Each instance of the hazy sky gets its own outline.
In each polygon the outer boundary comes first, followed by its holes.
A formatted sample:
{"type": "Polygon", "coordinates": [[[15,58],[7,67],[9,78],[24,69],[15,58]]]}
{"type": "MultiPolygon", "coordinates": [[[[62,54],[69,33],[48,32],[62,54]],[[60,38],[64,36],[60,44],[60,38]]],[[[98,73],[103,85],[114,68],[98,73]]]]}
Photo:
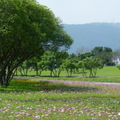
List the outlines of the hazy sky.
{"type": "Polygon", "coordinates": [[[37,0],[39,3],[46,6],[52,10],[56,17],[59,17],[62,21],[63,23],[70,24],[79,24],[95,22],[120,22],[120,0],[37,0]]]}

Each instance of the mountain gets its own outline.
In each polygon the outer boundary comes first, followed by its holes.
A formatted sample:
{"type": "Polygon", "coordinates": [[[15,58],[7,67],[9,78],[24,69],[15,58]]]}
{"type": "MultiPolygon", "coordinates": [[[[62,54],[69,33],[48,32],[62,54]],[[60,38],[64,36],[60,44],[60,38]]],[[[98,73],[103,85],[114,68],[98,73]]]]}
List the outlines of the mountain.
{"type": "Polygon", "coordinates": [[[92,49],[97,46],[109,47],[113,49],[113,50],[120,49],[120,23],[91,23],[87,24],[64,24],[63,27],[64,25],[64,30],[73,38],[74,42],[71,46],[70,50],[67,51],[70,53],[76,53],[79,48],[84,47],[90,49],[92,49]]]}

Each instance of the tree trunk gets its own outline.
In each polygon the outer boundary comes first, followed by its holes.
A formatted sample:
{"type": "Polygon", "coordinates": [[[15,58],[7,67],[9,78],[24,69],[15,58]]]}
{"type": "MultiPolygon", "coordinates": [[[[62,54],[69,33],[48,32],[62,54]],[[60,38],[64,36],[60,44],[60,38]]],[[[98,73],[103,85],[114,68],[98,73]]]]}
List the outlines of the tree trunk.
{"type": "Polygon", "coordinates": [[[1,75],[0,76],[0,86],[8,86],[9,85],[11,80],[13,77],[13,69],[12,71],[9,67],[7,70],[4,70],[0,71],[1,75]]]}
{"type": "Polygon", "coordinates": [[[51,78],[52,76],[53,71],[51,69],[50,74],[51,78]]]}

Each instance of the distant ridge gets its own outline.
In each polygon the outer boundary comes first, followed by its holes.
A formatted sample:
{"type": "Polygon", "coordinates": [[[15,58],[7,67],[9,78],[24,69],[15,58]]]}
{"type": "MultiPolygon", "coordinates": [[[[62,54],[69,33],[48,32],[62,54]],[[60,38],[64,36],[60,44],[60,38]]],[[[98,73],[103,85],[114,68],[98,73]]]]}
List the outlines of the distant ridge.
{"type": "Polygon", "coordinates": [[[68,52],[71,53],[76,53],[77,49],[82,48],[80,47],[85,47],[89,49],[93,49],[94,47],[99,46],[109,47],[113,49],[113,50],[120,49],[120,23],[89,23],[87,24],[65,24],[63,25],[66,32],[74,39],[74,43],[73,44],[68,52]]]}

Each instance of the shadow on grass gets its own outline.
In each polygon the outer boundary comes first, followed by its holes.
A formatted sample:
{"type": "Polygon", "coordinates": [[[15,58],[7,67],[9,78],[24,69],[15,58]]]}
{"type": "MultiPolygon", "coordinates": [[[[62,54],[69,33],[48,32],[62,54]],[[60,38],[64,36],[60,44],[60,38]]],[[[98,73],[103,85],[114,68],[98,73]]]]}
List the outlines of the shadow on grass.
{"type": "MultiPolygon", "coordinates": [[[[15,75],[14,78],[27,78],[25,77],[32,78],[61,78],[61,76],[56,76],[44,75],[15,75]]],[[[67,77],[67,76],[66,75],[66,77],[67,77]]]]}
{"type": "Polygon", "coordinates": [[[11,81],[10,85],[7,87],[2,87],[0,88],[0,92],[6,93],[15,92],[29,92],[36,91],[34,92],[38,91],[42,91],[47,92],[51,91],[60,92],[93,92],[98,91],[98,88],[93,87],[89,86],[75,86],[65,85],[61,83],[55,83],[47,81],[39,81],[39,83],[37,84],[27,83],[25,82],[11,81]]]}

